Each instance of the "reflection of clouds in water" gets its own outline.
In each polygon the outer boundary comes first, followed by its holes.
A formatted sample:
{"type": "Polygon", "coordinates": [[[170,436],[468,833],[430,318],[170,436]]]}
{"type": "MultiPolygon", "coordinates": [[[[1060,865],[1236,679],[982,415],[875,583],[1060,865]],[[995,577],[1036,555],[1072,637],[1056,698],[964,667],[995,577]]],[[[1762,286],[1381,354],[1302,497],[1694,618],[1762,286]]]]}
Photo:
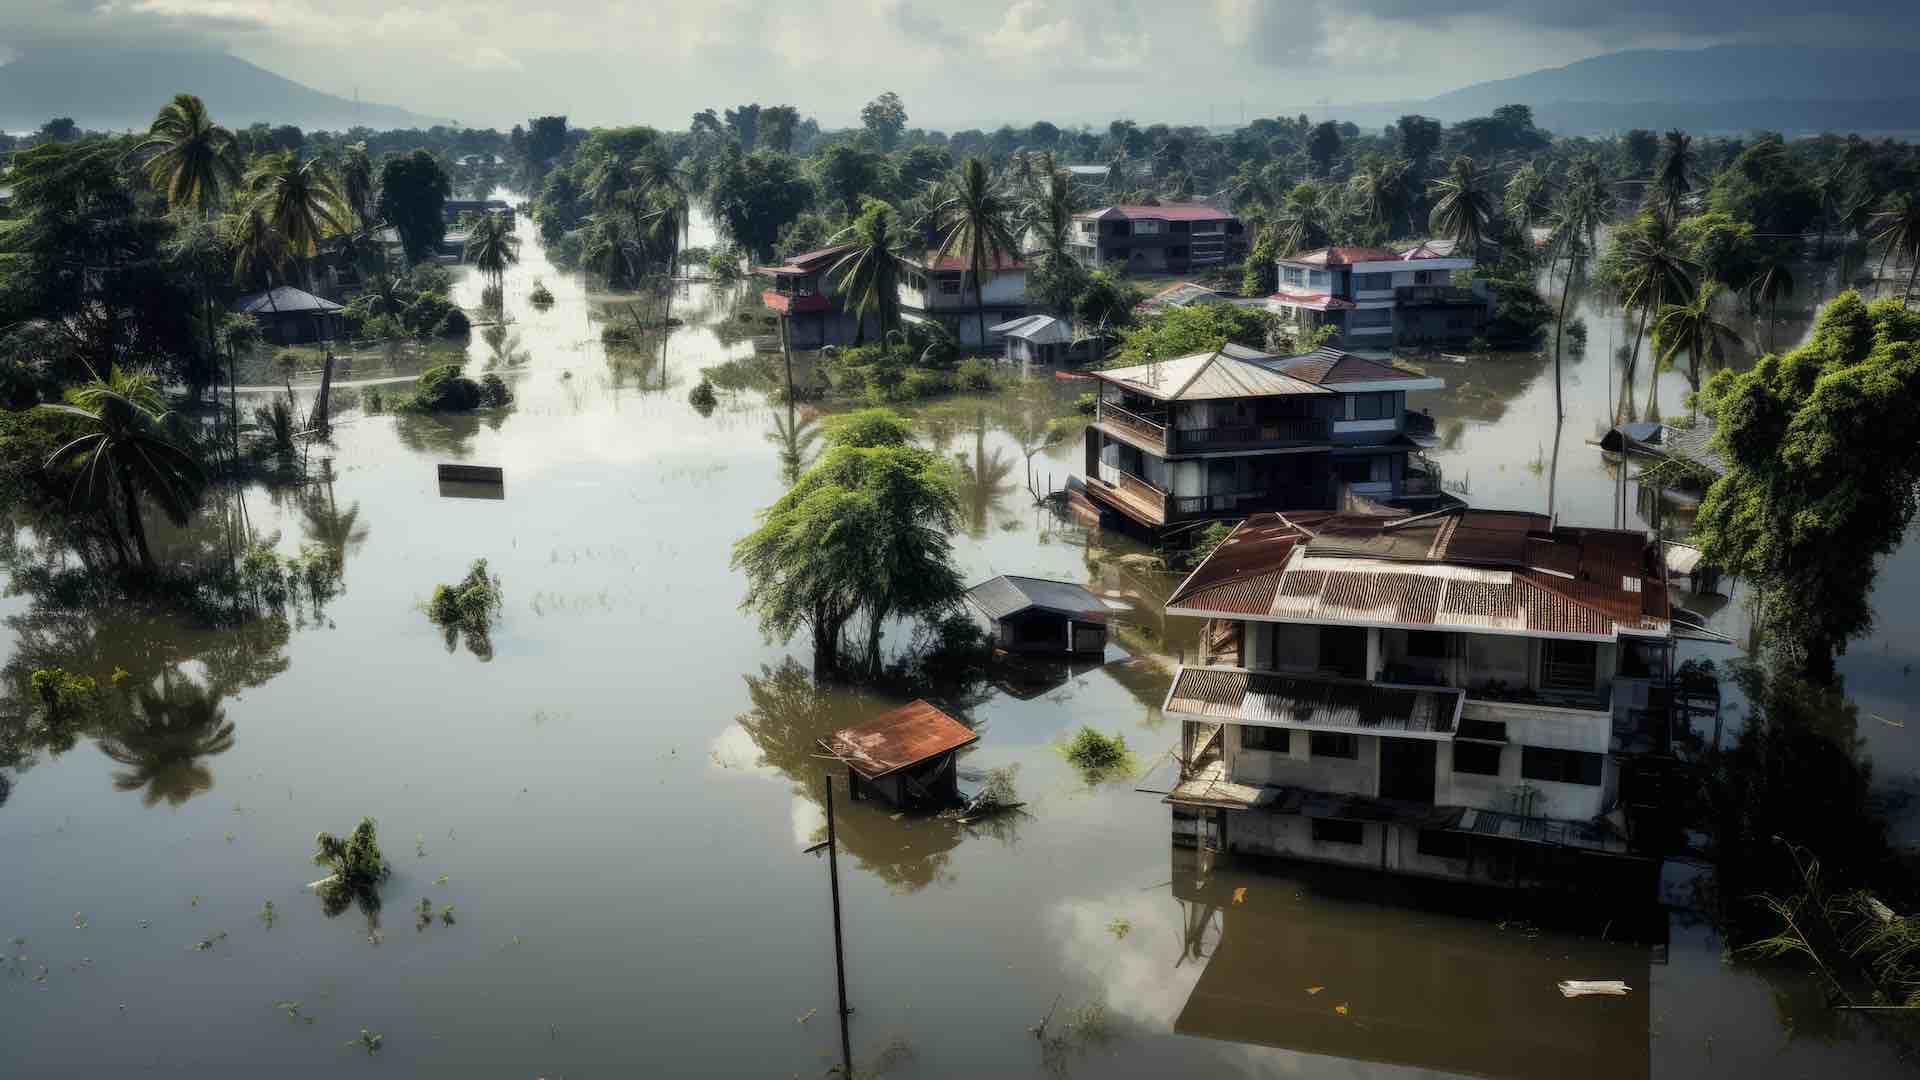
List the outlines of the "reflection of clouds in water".
{"type": "Polygon", "coordinates": [[[808,847],[825,838],[826,820],[824,809],[816,803],[802,796],[796,795],[791,802],[790,815],[794,840],[799,847],[808,847]]]}
{"type": "Polygon", "coordinates": [[[767,762],[751,735],[737,723],[729,725],[709,742],[709,759],[711,767],[776,778],[784,774],[767,762]]]}

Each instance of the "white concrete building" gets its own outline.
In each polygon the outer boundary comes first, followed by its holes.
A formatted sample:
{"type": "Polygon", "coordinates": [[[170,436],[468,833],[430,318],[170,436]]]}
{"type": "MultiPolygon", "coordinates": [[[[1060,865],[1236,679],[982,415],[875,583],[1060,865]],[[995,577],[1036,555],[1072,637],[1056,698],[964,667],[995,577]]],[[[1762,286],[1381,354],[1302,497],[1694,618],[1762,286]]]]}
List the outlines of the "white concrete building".
{"type": "Polygon", "coordinates": [[[1474,269],[1474,258],[1457,253],[1451,241],[1426,241],[1400,249],[1336,246],[1278,260],[1277,290],[1266,301],[1269,310],[1297,324],[1305,337],[1325,325],[1338,331],[1334,342],[1350,349],[1388,348],[1394,345],[1468,340],[1480,332],[1492,310],[1492,298],[1483,280],[1455,286],[1453,274],[1474,269]]]}
{"type": "Polygon", "coordinates": [[[903,320],[940,322],[965,348],[997,347],[1001,339],[989,329],[1028,314],[1025,263],[1007,256],[979,280],[980,296],[976,307],[975,276],[964,258],[930,252],[924,255],[904,257],[898,292],[903,320]]]}

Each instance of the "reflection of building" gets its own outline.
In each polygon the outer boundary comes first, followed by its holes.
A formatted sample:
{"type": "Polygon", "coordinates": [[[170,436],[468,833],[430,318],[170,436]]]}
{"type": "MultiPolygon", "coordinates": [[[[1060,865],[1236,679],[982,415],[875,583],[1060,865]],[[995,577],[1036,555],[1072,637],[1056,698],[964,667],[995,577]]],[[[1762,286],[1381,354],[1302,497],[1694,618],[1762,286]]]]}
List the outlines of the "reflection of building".
{"type": "Polygon", "coordinates": [[[1209,847],[1379,868],[1405,874],[1519,884],[1596,880],[1637,881],[1646,866],[1620,877],[1621,859],[1631,855],[1625,811],[1634,761],[1669,753],[1665,695],[1672,624],[1662,551],[1644,533],[1556,527],[1539,515],[1457,509],[1399,518],[1344,514],[1254,515],[1175,591],[1167,611],[1214,620],[1201,661],[1178,672],[1164,710],[1184,720],[1183,781],[1172,794],[1177,835],[1209,847]]]}
{"type": "MultiPolygon", "coordinates": [[[[1206,965],[1173,1027],[1179,1035],[1269,1046],[1305,1054],[1481,1077],[1634,1080],[1650,1076],[1651,952],[1643,946],[1499,929],[1489,921],[1369,902],[1346,902],[1317,894],[1324,869],[1302,879],[1205,873],[1194,853],[1175,851],[1172,890],[1186,914],[1187,957],[1206,965]],[[1568,979],[1619,979],[1632,988],[1626,996],[1564,998],[1555,985],[1568,979]]],[[[1331,1072],[1308,1067],[1306,1076],[1331,1072]]]]}
{"type": "Polygon", "coordinates": [[[1334,508],[1344,492],[1373,499],[1444,499],[1436,469],[1413,452],[1419,448],[1407,433],[1406,393],[1444,388],[1444,382],[1325,347],[1297,356],[1273,356],[1232,344],[1213,352],[1088,373],[1101,383],[1096,415],[1085,436],[1087,490],[1096,503],[1142,527],[1153,530],[1180,521],[1241,516],[1259,510],[1334,508]]]}

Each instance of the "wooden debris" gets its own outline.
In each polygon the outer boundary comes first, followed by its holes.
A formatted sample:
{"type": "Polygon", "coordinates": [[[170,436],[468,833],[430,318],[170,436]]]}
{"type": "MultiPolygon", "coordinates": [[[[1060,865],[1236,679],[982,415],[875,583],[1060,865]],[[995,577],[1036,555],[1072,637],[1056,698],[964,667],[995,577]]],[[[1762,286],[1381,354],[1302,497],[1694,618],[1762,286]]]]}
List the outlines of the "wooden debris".
{"type": "Polygon", "coordinates": [[[1593,995],[1625,996],[1631,988],[1622,980],[1564,980],[1558,983],[1558,988],[1564,997],[1570,998],[1593,995]]]}

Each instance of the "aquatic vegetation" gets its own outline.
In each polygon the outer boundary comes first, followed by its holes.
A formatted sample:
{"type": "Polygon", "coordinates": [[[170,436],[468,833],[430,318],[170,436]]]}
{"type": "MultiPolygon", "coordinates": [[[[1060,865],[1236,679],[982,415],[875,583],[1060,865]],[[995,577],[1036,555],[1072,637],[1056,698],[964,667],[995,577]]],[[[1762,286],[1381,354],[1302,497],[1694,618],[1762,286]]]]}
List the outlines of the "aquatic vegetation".
{"type": "Polygon", "coordinates": [[[430,619],[444,631],[448,648],[451,652],[464,633],[469,650],[482,660],[490,659],[492,654],[489,637],[492,625],[503,604],[499,578],[489,573],[486,560],[474,560],[465,578],[455,584],[436,586],[427,607],[430,619]]]}
{"type": "Polygon", "coordinates": [[[536,278],[533,288],[529,295],[529,301],[537,307],[544,308],[552,305],[556,299],[543,280],[536,278]]]}
{"type": "Polygon", "coordinates": [[[444,926],[453,926],[457,922],[455,905],[449,904],[443,907],[440,912],[440,917],[441,921],[444,926]]]}
{"type": "Polygon", "coordinates": [[[386,397],[379,387],[368,387],[362,397],[364,410],[369,414],[378,414],[384,412],[386,408],[386,397]]]}
{"type": "Polygon", "coordinates": [[[383,1042],[383,1035],[376,1033],[372,1033],[368,1029],[362,1028],[357,1039],[348,1041],[347,1046],[357,1046],[365,1049],[366,1053],[370,1056],[380,1049],[383,1042]]]}
{"type": "Polygon", "coordinates": [[[468,378],[462,372],[462,363],[447,363],[429,369],[416,380],[413,396],[396,409],[417,413],[467,412],[511,404],[512,396],[504,381],[497,374],[490,374],[479,380],[468,378]]]}
{"type": "Polygon", "coordinates": [[[190,947],[192,951],[201,952],[209,952],[217,945],[228,937],[227,932],[222,931],[197,942],[190,947]]]}
{"type": "Polygon", "coordinates": [[[703,376],[702,380],[689,393],[689,404],[704,417],[710,416],[717,404],[717,395],[711,380],[703,376]]]}
{"type": "Polygon", "coordinates": [[[265,925],[267,929],[271,930],[276,922],[278,917],[274,904],[271,900],[267,900],[257,917],[265,925]]]}
{"type": "Polygon", "coordinates": [[[301,1003],[296,1001],[279,1001],[274,1003],[274,1007],[286,1013],[290,1022],[303,1022],[311,1026],[317,1021],[312,1017],[303,1015],[301,1011],[302,1007],[301,1003]]]}
{"type": "Polygon", "coordinates": [[[61,718],[71,715],[90,699],[96,688],[96,680],[90,676],[76,674],[59,667],[37,668],[30,675],[30,686],[51,718],[61,718]]]}
{"type": "Polygon", "coordinates": [[[1107,928],[1108,933],[1117,941],[1123,940],[1131,933],[1132,925],[1129,919],[1117,916],[1108,923],[1107,928]]]}
{"type": "Polygon", "coordinates": [[[432,924],[434,916],[432,902],[427,898],[421,898],[416,911],[416,932],[423,931],[432,924]]]}
{"type": "Polygon", "coordinates": [[[1089,784],[1097,783],[1118,775],[1130,774],[1133,770],[1134,761],[1122,735],[1107,736],[1090,726],[1082,726],[1062,749],[1063,756],[1078,769],[1089,784]]]}
{"type": "Polygon", "coordinates": [[[329,917],[339,914],[350,904],[357,901],[370,916],[379,909],[378,886],[390,876],[391,870],[378,845],[375,821],[364,817],[345,842],[324,831],[316,836],[315,864],[332,870],[330,876],[312,884],[322,897],[324,910],[329,917]]]}

